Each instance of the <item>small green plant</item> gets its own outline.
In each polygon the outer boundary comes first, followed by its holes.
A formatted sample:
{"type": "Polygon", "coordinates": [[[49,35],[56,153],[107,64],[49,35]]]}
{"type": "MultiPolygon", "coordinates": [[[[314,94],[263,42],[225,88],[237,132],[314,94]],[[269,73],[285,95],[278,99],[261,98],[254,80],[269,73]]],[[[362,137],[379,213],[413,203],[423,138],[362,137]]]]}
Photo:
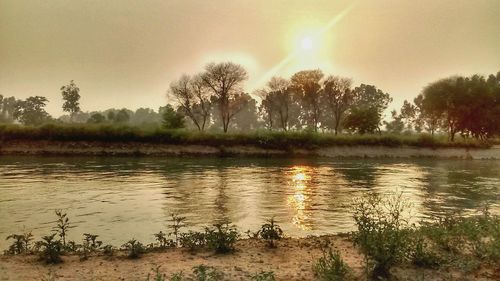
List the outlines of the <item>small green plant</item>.
{"type": "Polygon", "coordinates": [[[47,274],[41,278],[41,281],[55,281],[56,279],[56,274],[52,269],[50,270],[49,270],[47,274]]]}
{"type": "Polygon", "coordinates": [[[148,273],[148,276],[146,280],[148,281],[152,280],[157,281],[166,281],[166,274],[160,272],[160,266],[156,266],[156,267],[152,269],[153,273],[153,275],[150,274],[152,273],[148,273]],[[153,279],[150,278],[153,277],[153,279]]]}
{"type": "Polygon", "coordinates": [[[433,268],[437,268],[441,264],[441,260],[439,256],[430,249],[430,247],[426,241],[424,236],[417,232],[418,233],[413,233],[413,237],[411,239],[411,248],[409,253],[411,262],[415,265],[421,267],[433,268]]]}
{"type": "Polygon", "coordinates": [[[102,247],[101,248],[103,254],[108,257],[112,257],[113,256],[115,251],[115,247],[109,244],[106,245],[102,247]]]}
{"type": "Polygon", "coordinates": [[[351,270],[347,264],[343,260],[337,250],[333,251],[330,247],[327,251],[323,251],[323,257],[321,257],[313,267],[314,273],[318,280],[327,281],[339,281],[346,280],[347,276],[350,274],[351,270]]]}
{"type": "Polygon", "coordinates": [[[275,278],[274,272],[270,271],[266,272],[267,271],[263,271],[259,273],[252,276],[251,277],[251,281],[273,281],[277,280],[275,278]]]}
{"type": "Polygon", "coordinates": [[[62,262],[61,256],[62,246],[61,240],[55,240],[56,233],[51,234],[53,235],[43,236],[41,241],[36,241],[36,248],[40,250],[39,255],[40,253],[40,258],[48,263],[58,263],[62,262]]]}
{"type": "Polygon", "coordinates": [[[223,273],[212,266],[199,265],[194,267],[193,266],[194,281],[218,281],[223,279],[223,273]]]}
{"type": "Polygon", "coordinates": [[[206,228],[205,234],[206,236],[207,245],[210,250],[214,250],[217,253],[226,253],[234,251],[234,245],[239,237],[238,233],[235,226],[228,223],[217,223],[219,224],[214,224],[213,228],[206,228]]]}
{"type": "Polygon", "coordinates": [[[155,239],[157,242],[157,247],[161,249],[163,249],[177,246],[177,242],[171,239],[168,239],[166,234],[161,231],[159,232],[154,234],[155,239]]]}
{"type": "Polygon", "coordinates": [[[81,261],[82,260],[86,260],[91,253],[98,251],[102,244],[102,241],[97,240],[98,235],[88,234],[90,233],[83,233],[84,237],[83,242],[80,253],[79,252],[81,261]]]}
{"type": "Polygon", "coordinates": [[[386,278],[390,277],[390,270],[392,266],[403,261],[408,252],[410,229],[403,215],[409,206],[407,202],[402,199],[401,194],[383,200],[377,194],[372,194],[354,201],[354,219],[358,230],[352,233],[352,238],[355,245],[359,246],[365,257],[367,274],[372,266],[372,275],[373,279],[386,278]]]}
{"type": "Polygon", "coordinates": [[[186,226],[185,221],[186,221],[186,217],[179,216],[178,214],[171,214],[172,220],[172,224],[168,226],[172,229],[172,232],[168,235],[172,235],[173,234],[175,238],[175,245],[178,246],[179,244],[179,240],[180,230],[186,226]]]}
{"type": "Polygon", "coordinates": [[[261,228],[258,233],[259,237],[265,240],[267,244],[268,247],[273,248],[277,247],[276,242],[276,241],[281,239],[282,237],[283,239],[283,232],[281,228],[272,217],[268,222],[262,225],[261,228]]]}
{"type": "Polygon", "coordinates": [[[6,240],[14,240],[13,242],[5,252],[8,254],[14,255],[21,254],[29,253],[30,249],[30,243],[33,239],[33,234],[32,236],[31,230],[30,232],[26,232],[22,234],[12,234],[6,237],[6,240]]]}
{"type": "Polygon", "coordinates": [[[70,223],[66,213],[63,213],[62,210],[55,210],[55,213],[58,218],[56,222],[56,226],[52,229],[57,232],[59,235],[61,239],[63,247],[66,247],[66,241],[67,233],[70,227],[70,223]]]}
{"type": "Polygon", "coordinates": [[[128,251],[128,257],[132,259],[139,258],[144,252],[145,254],[145,248],[143,244],[134,239],[131,239],[126,243],[122,245],[122,248],[128,251]]]}
{"type": "Polygon", "coordinates": [[[182,271],[180,272],[173,273],[169,279],[169,281],[180,281],[184,280],[184,275],[182,271]]]}
{"type": "Polygon", "coordinates": [[[181,247],[186,248],[190,251],[192,252],[198,249],[204,248],[206,246],[207,242],[205,233],[199,232],[190,231],[187,233],[182,233],[180,236],[179,240],[181,247]]]}

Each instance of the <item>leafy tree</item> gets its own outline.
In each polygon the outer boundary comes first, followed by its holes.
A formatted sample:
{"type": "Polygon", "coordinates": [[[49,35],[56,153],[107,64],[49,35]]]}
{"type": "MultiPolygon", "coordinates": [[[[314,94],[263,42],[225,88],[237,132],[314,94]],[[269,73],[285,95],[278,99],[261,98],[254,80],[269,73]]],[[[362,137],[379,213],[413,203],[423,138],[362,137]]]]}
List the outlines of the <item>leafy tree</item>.
{"type": "Polygon", "coordinates": [[[380,132],[380,125],[382,121],[382,116],[389,103],[393,100],[389,95],[372,85],[362,84],[354,89],[355,94],[355,98],[353,106],[346,120],[346,127],[361,134],[368,133],[380,132]]]}
{"type": "Polygon", "coordinates": [[[243,82],[248,79],[247,71],[240,65],[230,62],[216,64],[212,62],[205,67],[205,72],[200,75],[201,79],[206,87],[212,92],[212,101],[217,103],[217,107],[219,111],[220,118],[222,122],[224,132],[227,132],[231,120],[238,111],[241,110],[241,104],[237,104],[239,100],[234,97],[242,92],[241,87],[243,82]]]}
{"type": "Polygon", "coordinates": [[[90,117],[87,121],[87,123],[92,124],[97,124],[104,123],[106,121],[106,117],[103,114],[99,113],[95,113],[90,116],[90,117]]]}
{"type": "Polygon", "coordinates": [[[258,95],[263,99],[259,108],[259,112],[263,115],[266,125],[269,129],[273,128],[275,124],[285,131],[289,130],[289,119],[294,108],[293,100],[291,85],[290,81],[280,77],[272,77],[270,81],[267,83],[267,87],[259,91],[258,90],[258,95]]]}
{"type": "Polygon", "coordinates": [[[113,118],[114,123],[125,123],[129,122],[130,118],[130,114],[127,111],[127,109],[122,109],[118,111],[114,117],[114,120],[113,118]]]}
{"type": "Polygon", "coordinates": [[[135,112],[130,118],[130,123],[134,125],[142,125],[155,124],[160,122],[161,117],[155,110],[148,108],[140,108],[135,111],[135,112]]]}
{"type": "Polygon", "coordinates": [[[292,86],[301,104],[301,119],[308,127],[316,132],[320,123],[322,115],[322,109],[320,95],[321,97],[321,88],[320,81],[324,75],[322,71],[318,69],[319,70],[306,70],[295,73],[291,78],[292,86]]]}
{"type": "Polygon", "coordinates": [[[167,106],[163,108],[162,109],[162,124],[164,128],[169,129],[176,129],[183,128],[185,125],[184,115],[177,111],[169,104],[167,104],[167,106]]]}
{"type": "Polygon", "coordinates": [[[18,101],[14,110],[13,116],[20,122],[25,125],[39,125],[49,120],[51,116],[46,112],[44,108],[48,102],[47,98],[40,96],[32,96],[23,101],[18,101]]]}
{"type": "Polygon", "coordinates": [[[355,92],[351,89],[352,82],[350,79],[334,76],[328,76],[323,83],[323,85],[321,97],[321,101],[325,108],[325,115],[329,115],[333,117],[333,123],[331,127],[334,131],[336,136],[341,130],[340,126],[345,114],[349,109],[355,99],[355,92]]]}
{"type": "Polygon", "coordinates": [[[107,112],[106,117],[107,115],[107,120],[111,122],[114,122],[116,115],[114,111],[115,110],[111,110],[107,112]]]}
{"type": "Polygon", "coordinates": [[[243,131],[255,130],[259,127],[257,103],[255,99],[252,98],[249,94],[245,93],[246,94],[241,94],[236,97],[240,100],[238,103],[243,105],[238,113],[234,115],[233,127],[238,130],[243,131]]]}
{"type": "Polygon", "coordinates": [[[73,117],[75,113],[80,111],[79,101],[80,97],[79,91],[81,90],[76,86],[76,85],[72,79],[69,84],[61,87],[62,96],[64,101],[63,106],[63,111],[68,112],[70,115],[71,121],[73,121],[73,117]]]}
{"type": "Polygon", "coordinates": [[[16,106],[19,101],[14,97],[5,97],[2,95],[0,95],[0,123],[12,123],[14,120],[14,114],[16,106]]]}
{"type": "Polygon", "coordinates": [[[397,111],[395,110],[394,110],[390,112],[393,120],[389,122],[384,121],[387,131],[393,133],[400,133],[404,130],[405,126],[405,123],[401,120],[403,119],[401,115],[398,115],[397,111]]]}

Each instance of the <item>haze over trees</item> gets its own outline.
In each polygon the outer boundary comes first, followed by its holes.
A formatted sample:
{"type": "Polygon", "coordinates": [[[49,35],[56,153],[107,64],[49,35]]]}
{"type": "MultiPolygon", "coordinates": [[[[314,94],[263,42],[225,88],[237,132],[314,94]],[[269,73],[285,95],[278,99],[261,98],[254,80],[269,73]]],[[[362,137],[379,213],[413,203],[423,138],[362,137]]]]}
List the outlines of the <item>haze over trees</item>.
{"type": "Polygon", "coordinates": [[[171,83],[167,93],[170,104],[158,106],[157,110],[149,108],[140,108],[134,111],[125,108],[100,111],[84,112],[80,109],[80,90],[73,81],[60,88],[64,102],[61,108],[69,114],[54,119],[44,110],[48,101],[45,97],[33,96],[23,100],[0,95],[0,123],[20,123],[24,125],[36,126],[48,123],[78,123],[135,126],[146,128],[181,129],[204,131],[236,131],[247,132],[252,130],[329,132],[335,135],[345,133],[354,134],[409,133],[446,133],[452,142],[458,135],[464,138],[488,139],[500,135],[500,73],[486,77],[477,74],[469,77],[454,76],[438,80],[427,85],[411,102],[405,100],[400,110],[392,110],[388,119],[384,114],[392,100],[389,94],[373,85],[362,84],[355,86],[350,78],[325,74],[320,70],[303,70],[292,75],[289,79],[282,77],[272,77],[265,86],[251,94],[244,92],[244,82],[249,78],[246,70],[240,65],[230,62],[208,64],[201,73],[193,75],[183,75],[171,83]]]}

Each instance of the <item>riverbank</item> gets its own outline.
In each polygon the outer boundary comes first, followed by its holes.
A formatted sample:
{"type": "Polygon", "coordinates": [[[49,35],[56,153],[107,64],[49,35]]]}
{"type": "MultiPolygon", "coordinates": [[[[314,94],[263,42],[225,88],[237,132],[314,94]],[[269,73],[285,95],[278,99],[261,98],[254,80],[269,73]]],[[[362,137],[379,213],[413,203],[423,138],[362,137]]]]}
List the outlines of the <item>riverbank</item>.
{"type": "Polygon", "coordinates": [[[351,157],[358,158],[413,158],[418,157],[452,159],[500,159],[500,146],[496,145],[489,148],[443,147],[434,148],[410,146],[406,145],[394,147],[379,145],[331,145],[313,148],[290,147],[276,148],[268,148],[251,145],[223,145],[167,144],[129,141],[131,142],[75,141],[33,140],[5,140],[0,143],[0,155],[70,155],[107,156],[111,155],[120,156],[180,156],[184,155],[193,156],[248,156],[267,157],[272,156],[287,157],[291,156],[341,158],[351,157]]]}
{"type": "MultiPolygon", "coordinates": [[[[363,256],[346,237],[332,236],[311,237],[296,239],[284,239],[278,242],[278,247],[273,249],[267,248],[263,242],[256,239],[247,239],[239,240],[236,244],[236,252],[224,255],[217,255],[212,252],[201,252],[193,253],[181,248],[168,249],[161,252],[154,252],[145,254],[139,259],[127,259],[125,252],[121,251],[112,257],[102,256],[92,256],[82,262],[77,255],[63,256],[63,263],[54,265],[47,265],[39,261],[37,256],[32,255],[12,256],[1,256],[0,261],[0,280],[44,280],[51,274],[56,277],[52,280],[147,280],[148,274],[152,275],[150,280],[154,280],[155,269],[159,267],[160,272],[170,278],[173,274],[181,272],[187,277],[192,275],[193,267],[201,265],[210,266],[223,273],[223,280],[250,280],[254,276],[262,272],[273,272],[276,280],[316,280],[313,270],[314,265],[323,255],[321,250],[328,246],[338,250],[344,261],[352,269],[352,277],[348,280],[364,280],[364,261],[363,256]]],[[[401,266],[393,269],[394,273],[402,280],[498,280],[500,275],[494,266],[484,266],[473,272],[463,272],[459,270],[439,270],[419,268],[411,266],[401,266]]],[[[270,279],[256,279],[260,280],[272,280],[270,279]]]]}

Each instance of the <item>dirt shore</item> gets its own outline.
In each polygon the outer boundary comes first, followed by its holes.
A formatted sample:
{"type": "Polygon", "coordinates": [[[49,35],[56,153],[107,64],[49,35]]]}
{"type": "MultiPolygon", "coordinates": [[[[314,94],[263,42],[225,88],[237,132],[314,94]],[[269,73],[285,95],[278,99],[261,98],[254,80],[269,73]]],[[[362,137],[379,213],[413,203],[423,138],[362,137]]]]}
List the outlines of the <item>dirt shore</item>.
{"type": "MultiPolygon", "coordinates": [[[[295,239],[285,239],[280,241],[277,249],[266,248],[262,241],[251,239],[239,240],[236,245],[237,251],[231,254],[221,255],[216,255],[211,252],[190,253],[183,249],[179,248],[144,254],[141,258],[133,260],[126,258],[123,252],[117,253],[114,257],[94,256],[82,262],[78,256],[63,256],[64,263],[53,265],[46,265],[39,261],[36,256],[1,256],[0,261],[0,280],[46,280],[50,272],[55,276],[55,280],[146,280],[149,273],[153,274],[153,268],[157,268],[169,278],[173,273],[182,271],[186,277],[189,277],[194,266],[203,265],[212,266],[224,273],[224,280],[251,280],[251,276],[263,271],[273,271],[277,280],[315,280],[312,267],[322,255],[322,249],[328,246],[339,250],[344,260],[352,269],[352,280],[365,280],[363,256],[347,239],[339,236],[324,236],[295,239]]],[[[467,273],[446,271],[438,271],[410,268],[397,268],[393,271],[403,278],[397,280],[452,280],[498,280],[499,276],[494,269],[483,268],[476,273],[467,273]]]]}
{"type": "Polygon", "coordinates": [[[313,149],[269,149],[249,145],[245,146],[174,145],[132,142],[115,142],[111,143],[99,142],[89,142],[85,141],[77,142],[49,141],[10,141],[8,142],[0,142],[0,155],[72,155],[107,156],[112,155],[135,156],[174,156],[187,155],[224,156],[228,155],[243,156],[259,156],[263,157],[274,156],[316,156],[334,158],[352,157],[363,158],[408,158],[421,157],[451,159],[500,159],[500,146],[496,146],[486,149],[474,148],[423,148],[406,146],[402,147],[370,146],[336,146],[313,149]]]}

